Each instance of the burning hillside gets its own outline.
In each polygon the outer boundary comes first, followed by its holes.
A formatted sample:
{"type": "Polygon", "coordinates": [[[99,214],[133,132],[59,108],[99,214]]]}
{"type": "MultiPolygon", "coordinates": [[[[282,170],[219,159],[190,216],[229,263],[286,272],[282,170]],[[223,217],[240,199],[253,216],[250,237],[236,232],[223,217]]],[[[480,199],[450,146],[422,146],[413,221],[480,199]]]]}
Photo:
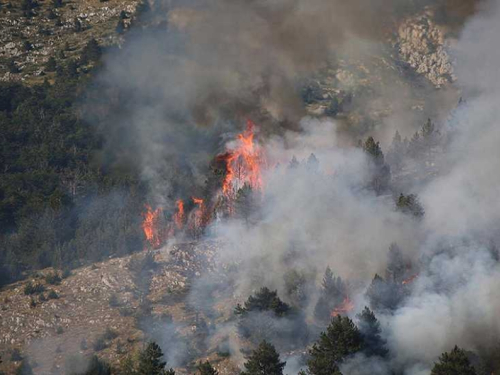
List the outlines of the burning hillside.
{"type": "Polygon", "coordinates": [[[177,199],[175,203],[175,211],[170,218],[166,218],[163,208],[159,207],[153,210],[150,205],[146,205],[146,212],[142,213],[143,219],[142,227],[148,244],[147,248],[158,249],[175,236],[188,231],[188,235],[198,239],[214,218],[220,215],[231,217],[234,213],[234,206],[240,190],[246,187],[256,192],[263,191],[263,171],[266,167],[266,160],[263,149],[255,140],[256,125],[248,119],[246,129],[226,145],[226,152],[215,157],[216,161],[224,166],[222,185],[214,191],[207,191],[208,199],[192,197],[189,211],[185,211],[186,207],[183,199],[177,199]],[[207,202],[212,202],[208,207],[207,202]]]}
{"type": "MultiPolygon", "coordinates": [[[[9,86],[0,97],[1,140],[0,169],[9,173],[0,183],[0,223],[16,222],[1,238],[0,274],[24,276],[34,269],[55,266],[5,289],[0,321],[2,369],[57,375],[63,367],[70,373],[184,374],[257,375],[310,374],[405,375],[446,374],[447,369],[466,375],[499,373],[496,355],[500,301],[498,174],[499,144],[496,33],[500,21],[500,0],[489,1],[468,20],[447,20],[450,3],[389,0],[306,0],[270,2],[213,0],[192,2],[155,2],[150,13],[151,31],[146,26],[104,57],[95,51],[54,70],[58,82],[27,90],[9,86]],[[68,116],[67,94],[81,91],[85,109],[68,116]],[[99,70],[93,78],[86,70],[85,60],[92,58],[99,70]],[[74,132],[47,145],[43,141],[69,129],[74,132]],[[52,177],[68,168],[60,185],[52,177]],[[456,62],[449,58],[454,38],[456,62]],[[27,137],[36,148],[21,147],[27,137]],[[32,210],[33,220],[22,215],[32,210]],[[87,140],[94,148],[82,149],[87,140]]],[[[24,5],[24,17],[38,17],[30,1],[24,5]]]]}

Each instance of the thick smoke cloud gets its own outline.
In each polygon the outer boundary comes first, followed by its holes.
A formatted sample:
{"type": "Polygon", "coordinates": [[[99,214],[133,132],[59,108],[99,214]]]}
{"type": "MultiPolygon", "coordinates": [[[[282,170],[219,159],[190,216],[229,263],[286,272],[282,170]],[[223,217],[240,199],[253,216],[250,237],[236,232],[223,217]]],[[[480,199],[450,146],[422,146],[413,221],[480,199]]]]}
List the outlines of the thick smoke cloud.
{"type": "MultiPolygon", "coordinates": [[[[117,140],[129,145],[157,203],[170,206],[176,194],[191,194],[202,189],[208,165],[215,154],[223,149],[227,139],[247,116],[259,119],[265,149],[271,166],[265,176],[265,190],[255,222],[238,221],[218,222],[214,231],[226,240],[219,255],[226,262],[237,261],[240,267],[235,293],[244,297],[262,285],[284,291],[284,275],[291,268],[316,273],[318,280],[326,265],[330,265],[335,273],[350,281],[350,292],[358,310],[365,305],[364,292],[373,275],[384,270],[390,244],[397,241],[408,259],[421,265],[422,271],[406,303],[392,314],[380,316],[392,355],[389,361],[383,362],[357,356],[345,364],[345,373],[364,373],[358,369],[365,367],[384,375],[395,367],[413,375],[427,372],[439,354],[457,344],[474,351],[493,343],[499,328],[494,312],[498,310],[498,268],[494,254],[485,244],[496,239],[491,234],[497,226],[499,209],[496,198],[499,184],[496,169],[499,135],[495,105],[498,101],[497,74],[498,2],[488,2],[464,30],[456,51],[458,81],[468,102],[453,114],[446,130],[451,139],[440,175],[424,187],[416,181],[427,214],[419,223],[395,210],[391,195],[381,197],[360,187],[370,178],[367,157],[360,149],[346,147],[336,122],[302,119],[305,112],[297,94],[298,82],[320,68],[335,55],[363,56],[366,51],[373,53],[393,19],[411,8],[405,1],[218,1],[207,3],[194,1],[187,6],[173,5],[168,15],[169,33],[141,34],[112,61],[103,81],[131,95],[129,116],[121,118],[126,130],[117,140]],[[293,170],[287,166],[294,155],[302,164],[293,170]],[[320,165],[306,163],[312,152],[316,155],[320,165]]],[[[234,326],[226,325],[214,333],[214,338],[234,332],[234,326]]],[[[310,317],[317,296],[311,296],[307,313],[310,317]]],[[[193,304],[210,305],[192,297],[193,304]]],[[[202,295],[194,285],[193,295],[202,295]]],[[[235,343],[230,350],[239,353],[235,343]]]]}
{"type": "MultiPolygon", "coordinates": [[[[389,31],[401,16],[421,10],[426,1],[386,0],[327,1],[323,0],[228,1],[224,0],[205,2],[200,0],[187,2],[156,2],[151,16],[156,28],[132,31],[122,49],[107,59],[107,67],[101,75],[100,95],[88,115],[94,116],[100,100],[109,99],[117,108],[109,117],[110,127],[103,129],[108,144],[107,151],[117,162],[137,166],[150,189],[152,202],[171,208],[175,196],[197,194],[203,185],[211,158],[224,147],[224,136],[241,128],[249,116],[268,133],[281,133],[288,128],[298,130],[298,122],[306,114],[299,94],[302,81],[330,63],[346,59],[355,62],[366,56],[376,56],[383,50],[389,31]]],[[[419,123],[420,118],[409,113],[408,104],[414,97],[411,88],[389,84],[380,89],[379,96],[394,104],[394,115],[387,122],[394,123],[403,118],[419,123]]],[[[391,72],[386,72],[387,77],[380,77],[385,82],[396,82],[391,72]]],[[[381,131],[384,140],[388,140],[394,131],[381,131]]],[[[364,98],[357,104],[370,107],[364,98]]]]}

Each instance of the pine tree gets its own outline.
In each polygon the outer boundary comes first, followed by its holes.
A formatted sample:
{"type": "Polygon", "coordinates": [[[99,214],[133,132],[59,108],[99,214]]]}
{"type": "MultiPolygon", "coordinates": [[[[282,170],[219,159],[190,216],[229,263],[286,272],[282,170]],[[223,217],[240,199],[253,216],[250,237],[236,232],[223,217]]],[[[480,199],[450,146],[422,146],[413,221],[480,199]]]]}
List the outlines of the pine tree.
{"type": "Polygon", "coordinates": [[[307,161],[307,169],[311,171],[315,172],[319,170],[319,162],[314,153],[313,154],[312,152],[307,161]]]}
{"type": "Polygon", "coordinates": [[[366,355],[371,356],[376,356],[385,357],[388,352],[385,340],[381,337],[381,333],[380,324],[377,319],[374,313],[367,307],[365,307],[361,314],[358,314],[357,317],[359,321],[359,328],[363,338],[364,348],[363,350],[366,355]]]}
{"type": "Polygon", "coordinates": [[[373,137],[369,137],[366,141],[362,146],[363,151],[368,155],[370,161],[371,171],[372,177],[369,186],[372,189],[378,194],[382,193],[388,189],[390,180],[391,179],[390,168],[385,162],[384,156],[379,143],[374,141],[373,137]]]}
{"type": "Polygon", "coordinates": [[[293,155],[292,159],[289,164],[289,169],[294,169],[298,168],[300,164],[299,163],[296,157],[294,156],[293,155]]]}
{"type": "Polygon", "coordinates": [[[199,373],[199,375],[218,375],[219,373],[210,363],[209,361],[205,361],[207,362],[200,363],[197,367],[197,369],[199,373]]]}
{"type": "Polygon", "coordinates": [[[80,60],[82,64],[86,64],[89,62],[94,62],[98,61],[101,57],[102,53],[102,50],[100,46],[95,38],[92,38],[83,49],[81,55],[80,60]]]}
{"type": "Polygon", "coordinates": [[[404,279],[406,268],[403,256],[400,247],[395,243],[391,243],[388,254],[388,260],[386,270],[386,275],[385,279],[392,282],[400,284],[404,279]]]}
{"type": "Polygon", "coordinates": [[[408,214],[412,216],[416,219],[420,219],[424,216],[425,212],[423,207],[420,202],[418,196],[414,194],[405,195],[401,193],[396,203],[397,210],[405,214],[408,214]]]}
{"type": "Polygon", "coordinates": [[[150,342],[142,352],[140,353],[138,362],[137,371],[137,375],[175,375],[175,373],[172,369],[168,370],[165,369],[166,363],[162,361],[163,353],[159,345],[154,342],[150,342]]]}
{"type": "Polygon", "coordinates": [[[272,291],[266,287],[262,287],[254,296],[251,295],[244,304],[243,308],[239,303],[235,309],[235,313],[239,315],[243,315],[248,312],[255,311],[272,311],[277,316],[285,316],[290,310],[289,305],[283,302],[278,296],[276,291],[272,291]]]}
{"type": "Polygon", "coordinates": [[[111,367],[105,362],[101,360],[96,356],[95,355],[91,358],[90,363],[88,369],[81,375],[111,375],[111,367]]]}
{"type": "Polygon", "coordinates": [[[16,369],[16,375],[33,375],[33,371],[28,361],[29,360],[23,359],[20,366],[16,369]]]}
{"type": "Polygon", "coordinates": [[[46,71],[50,72],[54,72],[56,70],[57,64],[55,58],[52,56],[50,56],[47,62],[45,67],[46,71]]]}
{"type": "Polygon", "coordinates": [[[475,375],[476,373],[475,369],[470,363],[464,350],[459,348],[456,345],[450,353],[446,352],[441,355],[438,362],[434,366],[431,372],[431,375],[475,375]]]}
{"type": "Polygon", "coordinates": [[[74,78],[78,77],[78,63],[74,60],[70,60],[67,65],[65,70],[64,73],[68,78],[74,78]]]}
{"type": "Polygon", "coordinates": [[[321,322],[327,323],[330,318],[331,312],[336,306],[342,302],[346,295],[346,286],[340,277],[335,277],[330,267],[328,266],[325,271],[324,277],[323,277],[321,293],[316,304],[314,312],[315,318],[321,322]]]}
{"type": "Polygon", "coordinates": [[[81,32],[83,29],[82,23],[78,17],[75,17],[74,20],[74,31],[77,32],[81,32]]]}
{"type": "Polygon", "coordinates": [[[393,282],[389,282],[385,280],[376,273],[366,293],[366,297],[370,302],[370,308],[376,311],[392,310],[396,309],[404,297],[403,292],[402,285],[393,282]]]}
{"type": "Polygon", "coordinates": [[[326,331],[321,333],[319,340],[313,346],[310,350],[310,359],[308,363],[309,374],[314,375],[329,375],[340,374],[339,370],[339,366],[347,356],[354,354],[363,348],[363,341],[361,333],[352,320],[347,317],[339,316],[332,320],[326,331]]]}
{"type": "Polygon", "coordinates": [[[256,350],[255,349],[244,365],[245,371],[241,372],[241,375],[283,375],[283,370],[287,362],[281,362],[279,355],[273,345],[265,341],[263,341],[256,350]]]}
{"type": "Polygon", "coordinates": [[[125,26],[125,20],[120,18],[115,29],[115,30],[117,34],[123,34],[123,31],[124,33],[126,27],[125,26]]]}
{"type": "Polygon", "coordinates": [[[236,217],[243,219],[248,224],[255,207],[254,208],[253,190],[249,184],[245,184],[244,186],[237,191],[235,203],[235,213],[236,217]]]}

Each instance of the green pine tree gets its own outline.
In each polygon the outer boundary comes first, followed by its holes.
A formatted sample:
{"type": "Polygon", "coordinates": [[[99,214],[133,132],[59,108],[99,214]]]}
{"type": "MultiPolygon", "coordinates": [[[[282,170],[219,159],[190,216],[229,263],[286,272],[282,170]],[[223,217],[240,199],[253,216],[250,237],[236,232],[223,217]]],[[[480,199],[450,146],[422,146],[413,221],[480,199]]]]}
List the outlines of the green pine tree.
{"type": "Polygon", "coordinates": [[[255,349],[244,365],[245,369],[240,375],[283,375],[283,370],[287,362],[281,362],[279,354],[273,345],[265,341],[263,341],[256,350],[255,349]]]}
{"type": "Polygon", "coordinates": [[[363,341],[361,333],[352,320],[347,317],[339,316],[332,320],[326,331],[321,333],[319,340],[313,346],[310,350],[310,359],[308,363],[309,374],[314,375],[330,375],[339,374],[339,366],[346,357],[357,352],[363,348],[363,341]]]}
{"type": "Polygon", "coordinates": [[[45,70],[49,72],[53,72],[56,70],[57,66],[57,64],[55,58],[52,56],[50,56],[46,64],[45,69],[45,70]]]}
{"type": "Polygon", "coordinates": [[[419,200],[418,195],[414,194],[405,195],[401,193],[396,203],[397,210],[403,213],[408,214],[412,216],[417,219],[423,218],[425,211],[419,200]]]}
{"type": "Polygon", "coordinates": [[[252,311],[273,311],[275,315],[280,316],[285,316],[290,310],[290,306],[281,300],[278,296],[276,291],[272,291],[266,287],[262,287],[254,296],[251,295],[244,304],[244,307],[238,304],[234,312],[240,315],[252,311]]]}
{"type": "Polygon", "coordinates": [[[175,373],[172,369],[168,370],[165,370],[166,362],[162,361],[163,353],[159,345],[154,342],[150,342],[142,352],[140,353],[138,361],[137,372],[136,370],[137,375],[175,375],[175,373]]]}
{"type": "Polygon", "coordinates": [[[199,375],[218,375],[219,373],[210,363],[209,361],[208,361],[200,363],[197,367],[197,369],[199,373],[199,375]]]}
{"type": "Polygon", "coordinates": [[[16,371],[16,375],[33,375],[33,371],[28,361],[29,360],[23,359],[20,366],[18,367],[16,371]]]}
{"type": "Polygon", "coordinates": [[[369,356],[376,356],[385,357],[388,352],[385,340],[381,337],[381,333],[380,324],[377,319],[374,313],[367,307],[365,307],[361,314],[358,314],[357,317],[359,321],[359,328],[363,338],[364,346],[364,352],[369,356]]]}
{"type": "Polygon", "coordinates": [[[109,364],[104,361],[99,359],[96,355],[92,356],[88,369],[81,375],[111,375],[111,368],[109,364]]]}
{"type": "Polygon", "coordinates": [[[475,375],[476,373],[475,369],[471,364],[464,350],[459,348],[456,345],[450,353],[446,352],[441,355],[438,362],[434,366],[431,372],[431,375],[475,375]]]}

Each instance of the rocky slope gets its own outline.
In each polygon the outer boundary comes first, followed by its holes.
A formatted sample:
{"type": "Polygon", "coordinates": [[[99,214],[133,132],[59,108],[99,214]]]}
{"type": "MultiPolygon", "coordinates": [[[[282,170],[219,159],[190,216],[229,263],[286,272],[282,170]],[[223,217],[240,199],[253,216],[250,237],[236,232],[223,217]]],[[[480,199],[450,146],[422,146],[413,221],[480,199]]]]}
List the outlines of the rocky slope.
{"type": "MultiPolygon", "coordinates": [[[[200,341],[200,320],[209,321],[202,313],[188,306],[186,300],[192,283],[200,277],[202,269],[212,275],[219,275],[219,266],[215,259],[216,241],[175,245],[154,253],[155,263],[143,264],[146,253],[110,260],[74,270],[70,275],[52,286],[46,276],[54,274],[52,269],[43,270],[28,280],[11,285],[0,292],[0,354],[3,361],[0,370],[8,374],[13,372],[22,357],[27,357],[36,374],[63,374],[83,357],[94,353],[117,366],[127,355],[142,347],[144,340],[151,336],[151,328],[157,319],[169,319],[160,327],[172,327],[173,334],[188,344],[185,349],[190,358],[182,358],[183,366],[208,357],[220,371],[222,375],[234,373],[234,366],[222,353],[218,353],[217,343],[208,343],[207,356],[200,358],[192,343],[200,341]],[[27,295],[26,288],[28,284],[35,286],[43,285],[44,291],[27,295]],[[22,354],[19,358],[16,348],[22,354]]],[[[229,318],[236,302],[220,304],[217,321],[221,322],[229,318]]],[[[178,367],[178,373],[183,375],[187,371],[185,367],[178,367]]]]}
{"type": "Polygon", "coordinates": [[[78,58],[81,50],[90,39],[94,38],[102,45],[113,45],[120,42],[121,37],[117,32],[117,26],[122,17],[124,26],[129,25],[136,15],[141,4],[140,0],[106,0],[60,1],[41,0],[37,2],[33,0],[15,0],[8,2],[2,2],[0,6],[0,80],[7,81],[24,81],[28,83],[42,81],[47,73],[45,66],[51,55],[61,64],[71,58],[78,58]]]}

